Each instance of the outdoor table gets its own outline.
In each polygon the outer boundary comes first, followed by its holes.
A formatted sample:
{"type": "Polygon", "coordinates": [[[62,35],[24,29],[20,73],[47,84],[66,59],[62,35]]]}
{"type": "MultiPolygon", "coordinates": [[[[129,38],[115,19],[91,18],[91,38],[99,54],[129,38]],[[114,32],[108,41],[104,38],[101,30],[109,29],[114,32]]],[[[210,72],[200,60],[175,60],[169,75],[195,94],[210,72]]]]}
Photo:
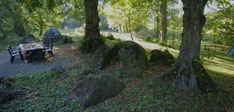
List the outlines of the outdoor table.
{"type": "Polygon", "coordinates": [[[28,44],[21,44],[19,45],[20,51],[20,53],[24,59],[25,60],[29,61],[28,60],[28,58],[32,57],[30,56],[28,56],[27,53],[28,52],[40,49],[43,50],[45,50],[45,48],[42,44],[38,43],[30,43],[28,44]]]}

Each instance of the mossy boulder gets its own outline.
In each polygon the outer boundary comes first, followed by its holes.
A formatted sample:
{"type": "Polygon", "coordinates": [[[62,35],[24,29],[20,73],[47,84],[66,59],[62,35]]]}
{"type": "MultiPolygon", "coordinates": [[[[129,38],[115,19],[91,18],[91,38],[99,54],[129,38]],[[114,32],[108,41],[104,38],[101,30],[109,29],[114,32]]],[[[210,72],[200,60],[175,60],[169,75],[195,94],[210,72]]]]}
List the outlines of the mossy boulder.
{"type": "Polygon", "coordinates": [[[92,58],[91,62],[90,67],[96,70],[100,70],[104,68],[108,65],[109,65],[110,61],[110,48],[108,46],[104,45],[102,46],[98,49],[96,50],[93,57],[92,58]]]}
{"type": "Polygon", "coordinates": [[[83,108],[88,108],[86,107],[92,106],[96,104],[104,101],[117,95],[123,90],[125,86],[122,82],[111,76],[107,75],[97,75],[80,81],[78,82],[76,87],[74,88],[72,92],[73,96],[75,96],[76,99],[79,100],[83,108]]]}
{"type": "Polygon", "coordinates": [[[121,67],[125,67],[123,66],[130,64],[135,67],[138,67],[142,69],[146,69],[147,61],[147,57],[145,49],[138,44],[132,41],[125,41],[118,43],[116,46],[115,50],[114,50],[117,54],[118,60],[120,61],[121,67]],[[117,49],[117,53],[116,51],[117,49]]]}
{"type": "Polygon", "coordinates": [[[121,77],[128,78],[141,78],[142,76],[142,74],[139,68],[138,67],[130,66],[132,65],[128,65],[124,67],[121,67],[121,69],[119,69],[119,71],[121,74],[120,73],[121,77]]]}
{"type": "Polygon", "coordinates": [[[169,66],[174,63],[175,60],[172,54],[170,54],[168,50],[162,51],[155,49],[156,50],[152,50],[151,53],[150,62],[154,64],[163,64],[169,66]]]}
{"type": "Polygon", "coordinates": [[[50,27],[45,33],[43,39],[44,41],[57,42],[61,40],[61,34],[58,29],[54,27],[50,27]]]}
{"type": "Polygon", "coordinates": [[[13,85],[14,81],[13,78],[7,77],[0,77],[0,104],[8,103],[12,100],[16,98],[20,95],[21,95],[25,94],[21,91],[13,90],[13,85]]]}

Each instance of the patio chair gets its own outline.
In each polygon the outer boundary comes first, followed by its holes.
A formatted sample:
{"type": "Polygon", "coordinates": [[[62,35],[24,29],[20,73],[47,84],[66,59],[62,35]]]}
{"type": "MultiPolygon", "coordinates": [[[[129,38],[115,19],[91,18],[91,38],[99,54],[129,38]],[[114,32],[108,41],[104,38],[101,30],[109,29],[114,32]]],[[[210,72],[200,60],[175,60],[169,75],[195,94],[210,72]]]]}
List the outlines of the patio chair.
{"type": "Polygon", "coordinates": [[[53,51],[53,43],[49,42],[43,42],[43,46],[45,47],[46,51],[47,52],[51,55],[54,56],[53,51]]]}
{"type": "Polygon", "coordinates": [[[10,58],[11,65],[14,61],[16,55],[17,57],[19,55],[19,51],[18,50],[14,50],[10,47],[12,46],[9,46],[8,49],[7,49],[11,56],[11,60],[10,58]]]}

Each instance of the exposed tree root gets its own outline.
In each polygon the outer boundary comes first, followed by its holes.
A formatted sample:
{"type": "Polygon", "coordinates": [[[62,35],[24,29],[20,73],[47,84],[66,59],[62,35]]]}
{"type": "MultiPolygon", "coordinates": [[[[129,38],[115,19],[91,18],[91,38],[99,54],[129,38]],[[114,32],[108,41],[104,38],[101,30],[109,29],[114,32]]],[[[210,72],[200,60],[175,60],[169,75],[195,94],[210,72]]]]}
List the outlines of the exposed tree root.
{"type": "Polygon", "coordinates": [[[208,75],[203,66],[199,63],[195,61],[194,60],[191,64],[189,63],[184,62],[179,65],[180,64],[176,64],[169,70],[162,75],[162,79],[165,80],[173,80],[173,82],[172,86],[174,87],[183,88],[181,89],[197,88],[203,91],[210,91],[214,90],[215,85],[214,84],[212,80],[208,75]]]}

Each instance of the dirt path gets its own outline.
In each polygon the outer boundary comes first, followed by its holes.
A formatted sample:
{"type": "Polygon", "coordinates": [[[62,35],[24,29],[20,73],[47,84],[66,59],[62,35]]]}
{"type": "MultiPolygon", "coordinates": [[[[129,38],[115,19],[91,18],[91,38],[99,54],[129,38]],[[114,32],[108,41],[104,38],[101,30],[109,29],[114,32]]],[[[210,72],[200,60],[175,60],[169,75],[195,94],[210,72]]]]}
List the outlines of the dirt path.
{"type": "Polygon", "coordinates": [[[47,70],[57,65],[61,65],[67,67],[69,67],[77,63],[79,59],[78,56],[78,52],[74,52],[77,48],[77,44],[68,44],[64,45],[54,46],[53,51],[55,56],[53,57],[52,57],[48,55],[46,57],[46,61],[36,61],[33,63],[25,63],[21,60],[19,56],[16,56],[13,64],[10,63],[10,56],[8,52],[9,51],[3,50],[5,51],[0,51],[0,76],[11,76],[22,73],[37,72],[47,70]]]}

